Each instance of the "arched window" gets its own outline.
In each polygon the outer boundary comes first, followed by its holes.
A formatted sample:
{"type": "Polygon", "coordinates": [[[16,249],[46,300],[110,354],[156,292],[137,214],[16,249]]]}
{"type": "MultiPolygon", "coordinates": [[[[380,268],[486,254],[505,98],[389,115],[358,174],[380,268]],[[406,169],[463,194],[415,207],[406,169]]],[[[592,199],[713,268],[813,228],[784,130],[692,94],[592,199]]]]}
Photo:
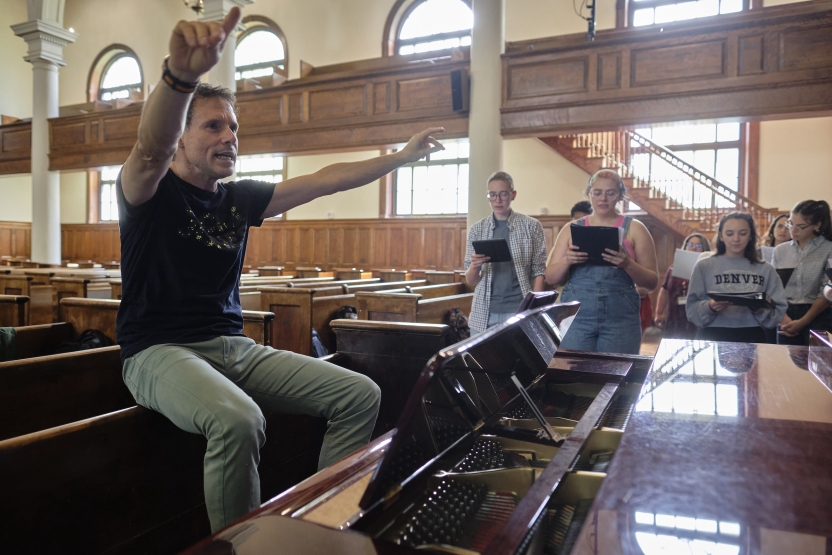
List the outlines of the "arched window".
{"type": "Polygon", "coordinates": [[[88,101],[100,100],[105,101],[128,98],[138,100],[142,99],[143,77],[141,66],[136,55],[130,48],[123,45],[115,44],[103,50],[97,57],[91,69],[88,80],[88,101]]]}
{"type": "Polygon", "coordinates": [[[260,16],[248,16],[242,22],[247,28],[238,35],[235,53],[235,65],[236,69],[235,80],[266,77],[276,74],[288,76],[287,65],[288,56],[287,47],[284,35],[276,23],[267,18],[260,16]]]}
{"type": "Polygon", "coordinates": [[[383,55],[407,55],[470,45],[473,22],[473,14],[470,0],[398,0],[392,10],[385,27],[385,42],[383,46],[383,55]]]}

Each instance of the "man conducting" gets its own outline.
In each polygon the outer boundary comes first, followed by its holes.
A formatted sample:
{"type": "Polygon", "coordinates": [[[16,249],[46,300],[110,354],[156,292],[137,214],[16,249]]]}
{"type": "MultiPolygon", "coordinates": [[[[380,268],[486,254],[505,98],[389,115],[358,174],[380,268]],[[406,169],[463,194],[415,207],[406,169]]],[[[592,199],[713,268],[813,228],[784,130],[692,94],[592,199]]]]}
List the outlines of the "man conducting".
{"type": "Polygon", "coordinates": [[[257,345],[244,336],[238,286],[249,227],[319,197],[368,184],[402,165],[443,149],[430,135],[443,129],[428,129],[414,136],[400,152],[366,161],[329,166],[313,174],[274,184],[252,181],[219,183],[233,173],[237,151],[237,122],[232,91],[198,84],[199,78],[217,64],[227,37],[236,27],[241,12],[234,7],[222,23],[179,22],[173,31],[161,81],[147,100],[142,113],[137,142],[117,179],[122,257],[123,297],[118,316],[117,334],[122,350],[124,381],[139,404],[163,414],[181,429],[207,437],[207,449],[204,461],[204,496],[213,532],[260,506],[259,451],[265,440],[265,421],[261,410],[322,416],[329,420],[319,460],[321,470],[368,442],[377,416],[380,394],[378,387],[366,377],[306,356],[257,345]]]}

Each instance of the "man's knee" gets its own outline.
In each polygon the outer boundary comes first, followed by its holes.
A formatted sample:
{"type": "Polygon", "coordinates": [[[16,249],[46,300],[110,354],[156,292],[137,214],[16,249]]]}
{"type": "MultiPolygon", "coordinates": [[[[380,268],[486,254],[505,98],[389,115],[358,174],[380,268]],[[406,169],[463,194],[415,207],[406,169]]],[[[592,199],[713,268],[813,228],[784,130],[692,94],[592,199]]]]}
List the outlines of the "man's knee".
{"type": "Polygon", "coordinates": [[[378,385],[368,377],[360,374],[356,374],[350,388],[350,397],[365,410],[373,410],[377,411],[380,404],[381,396],[381,391],[378,385]]]}
{"type": "Polygon", "coordinates": [[[259,449],[265,443],[265,434],[266,422],[262,412],[256,404],[249,399],[248,402],[238,403],[224,407],[222,412],[218,415],[222,429],[222,433],[226,440],[242,443],[255,443],[259,449]]]}

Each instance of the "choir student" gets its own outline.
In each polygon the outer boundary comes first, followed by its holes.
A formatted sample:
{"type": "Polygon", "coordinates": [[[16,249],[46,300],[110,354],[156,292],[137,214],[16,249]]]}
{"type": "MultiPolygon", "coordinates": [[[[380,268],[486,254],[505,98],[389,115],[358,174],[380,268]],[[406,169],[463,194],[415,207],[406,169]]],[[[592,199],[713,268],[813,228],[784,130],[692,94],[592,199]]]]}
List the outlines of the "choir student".
{"type": "Polygon", "coordinates": [[[686,313],[689,320],[699,328],[695,339],[705,340],[756,343],[766,343],[764,328],[773,328],[781,320],[786,308],[786,302],[781,281],[772,266],[758,257],[756,245],[757,235],[753,219],[746,213],[735,212],[724,216],[719,223],[715,255],[698,261],[694,267],[686,303],[686,313]],[[717,301],[709,297],[709,293],[761,293],[766,293],[775,304],[774,308],[752,309],[734,304],[729,301],[717,301]]]}
{"type": "Polygon", "coordinates": [[[625,198],[626,189],[620,175],[613,170],[603,169],[591,176],[585,192],[591,203],[593,213],[572,223],[577,225],[619,227],[625,229],[623,243],[618,251],[608,249],[602,257],[612,265],[587,265],[587,253],[579,251],[577,246],[572,244],[570,226],[564,226],[558,236],[546,270],[546,281],[552,285],[565,284],[561,298],[562,302],[581,301],[580,310],[561,344],[561,348],[598,352],[639,354],[641,339],[640,300],[636,285],[652,291],[658,283],[658,272],[654,242],[647,228],[639,221],[620,214],[615,206],[625,198]]]}
{"type": "Polygon", "coordinates": [[[800,345],[808,345],[810,329],[832,330],[832,311],[823,296],[823,290],[827,280],[825,270],[832,255],[832,228],[829,205],[824,201],[805,200],[799,203],[792,209],[787,224],[792,240],[777,246],[774,252],[773,265],[778,270],[794,269],[785,284],[785,293],[788,304],[788,310],[780,325],[777,340],[779,344],[800,345]]]}

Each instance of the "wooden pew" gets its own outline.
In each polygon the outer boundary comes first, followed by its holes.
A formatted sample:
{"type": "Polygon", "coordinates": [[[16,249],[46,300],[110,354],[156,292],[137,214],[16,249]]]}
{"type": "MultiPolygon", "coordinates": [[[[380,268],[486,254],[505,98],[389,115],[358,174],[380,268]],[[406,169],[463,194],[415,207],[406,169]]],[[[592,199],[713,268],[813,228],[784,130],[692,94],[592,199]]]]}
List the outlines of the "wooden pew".
{"type": "Polygon", "coordinates": [[[73,277],[52,277],[50,281],[53,293],[53,322],[61,322],[65,320],[61,307],[61,300],[65,298],[90,298],[90,286],[95,291],[94,298],[105,299],[110,299],[112,294],[111,287],[105,278],[73,277]],[[106,297],[101,294],[106,287],[106,297]],[[98,287],[92,285],[95,283],[98,287]]]}
{"type": "Polygon", "coordinates": [[[122,282],[121,278],[113,278],[109,280],[111,288],[111,299],[117,300],[121,300],[122,294],[122,282]]]}
{"type": "Polygon", "coordinates": [[[427,361],[440,350],[451,344],[450,330],[448,326],[439,324],[376,322],[357,320],[333,320],[330,324],[337,338],[338,351],[334,363],[369,377],[380,387],[382,394],[379,416],[374,432],[374,438],[395,427],[398,417],[427,361]]]}
{"type": "Polygon", "coordinates": [[[372,272],[374,276],[380,277],[382,281],[390,282],[397,281],[406,281],[414,279],[411,273],[407,270],[387,269],[373,269],[372,272]]]}
{"type": "Polygon", "coordinates": [[[369,283],[345,284],[345,293],[348,294],[356,293],[360,291],[381,291],[389,289],[398,289],[410,286],[422,286],[427,285],[426,280],[403,280],[405,281],[381,282],[369,283]]]}
{"type": "Polygon", "coordinates": [[[336,274],[337,279],[341,280],[354,279],[368,279],[373,277],[372,272],[357,268],[331,268],[336,274]]]}
{"type": "Polygon", "coordinates": [[[449,296],[462,294],[467,292],[463,283],[444,283],[442,284],[431,285],[416,287],[407,287],[407,292],[421,295],[422,299],[426,299],[449,296]]]}
{"type": "Polygon", "coordinates": [[[455,278],[455,273],[451,271],[421,270],[414,269],[410,271],[412,279],[424,279],[431,285],[447,283],[453,283],[455,278]]]}
{"type": "Polygon", "coordinates": [[[18,436],[134,406],[135,402],[122,380],[122,366],[119,346],[32,358],[0,363],[0,440],[18,436]]]}
{"type": "Polygon", "coordinates": [[[287,269],[283,266],[263,266],[257,268],[259,276],[280,276],[285,274],[287,269]]]}
{"type": "MultiPolygon", "coordinates": [[[[3,490],[3,501],[0,505],[0,546],[13,553],[176,553],[209,534],[203,500],[202,467],[206,441],[202,437],[179,430],[163,416],[138,406],[0,441],[0,476],[15,476],[3,490]]],[[[448,327],[339,320],[332,324],[344,350],[329,358],[335,363],[373,378],[382,389],[382,408],[374,434],[379,435],[394,426],[409,391],[430,356],[449,344],[448,327]]],[[[267,441],[260,453],[261,499],[266,500],[314,473],[325,427],[323,419],[283,415],[267,415],[267,441]]]]}
{"type": "MultiPolygon", "coordinates": [[[[35,326],[16,327],[17,336],[18,358],[22,359],[52,354],[60,342],[76,338],[79,334],[88,329],[96,329],[116,343],[116,320],[120,301],[109,299],[96,299],[66,298],[61,300],[62,312],[66,318],[65,322],[35,326]]],[[[267,312],[243,310],[244,335],[253,339],[259,344],[271,345],[271,328],[274,315],[267,312]]]]}
{"type": "Polygon", "coordinates": [[[29,297],[29,302],[25,307],[25,325],[46,324],[53,322],[52,291],[52,286],[44,284],[38,285],[33,283],[35,277],[19,274],[0,275],[0,294],[6,295],[25,296],[29,297]]]}
{"type": "Polygon", "coordinates": [[[344,306],[356,304],[355,295],[316,296],[316,289],[265,287],[260,289],[261,308],[275,314],[275,321],[272,327],[272,341],[271,346],[277,349],[285,350],[312,356],[311,332],[313,328],[317,331],[325,347],[331,351],[329,322],[337,310],[344,306]]]}
{"type": "Polygon", "coordinates": [[[335,278],[336,274],[334,271],[325,271],[321,268],[317,267],[295,267],[294,273],[300,278],[330,277],[335,278]]]}
{"type": "MultiPolygon", "coordinates": [[[[161,414],[136,406],[0,442],[0,475],[15,479],[4,479],[3,501],[0,505],[0,542],[4,553],[53,553],[118,554],[137,553],[174,554],[210,533],[203,492],[203,462],[207,442],[201,436],[181,431],[161,414]]],[[[314,473],[325,428],[325,420],[303,416],[266,415],[268,440],[260,452],[261,499],[266,500],[314,473]]]]}
{"type": "Polygon", "coordinates": [[[385,292],[375,293],[358,292],[356,296],[358,307],[359,320],[368,320],[392,322],[407,322],[442,323],[447,313],[453,308],[458,308],[467,316],[470,312],[473,299],[473,293],[419,300],[419,294],[389,294],[385,292]]]}
{"type": "Polygon", "coordinates": [[[0,297],[0,327],[17,327],[25,325],[26,317],[26,306],[29,301],[29,297],[22,295],[8,295],[2,294],[0,297]]]}

